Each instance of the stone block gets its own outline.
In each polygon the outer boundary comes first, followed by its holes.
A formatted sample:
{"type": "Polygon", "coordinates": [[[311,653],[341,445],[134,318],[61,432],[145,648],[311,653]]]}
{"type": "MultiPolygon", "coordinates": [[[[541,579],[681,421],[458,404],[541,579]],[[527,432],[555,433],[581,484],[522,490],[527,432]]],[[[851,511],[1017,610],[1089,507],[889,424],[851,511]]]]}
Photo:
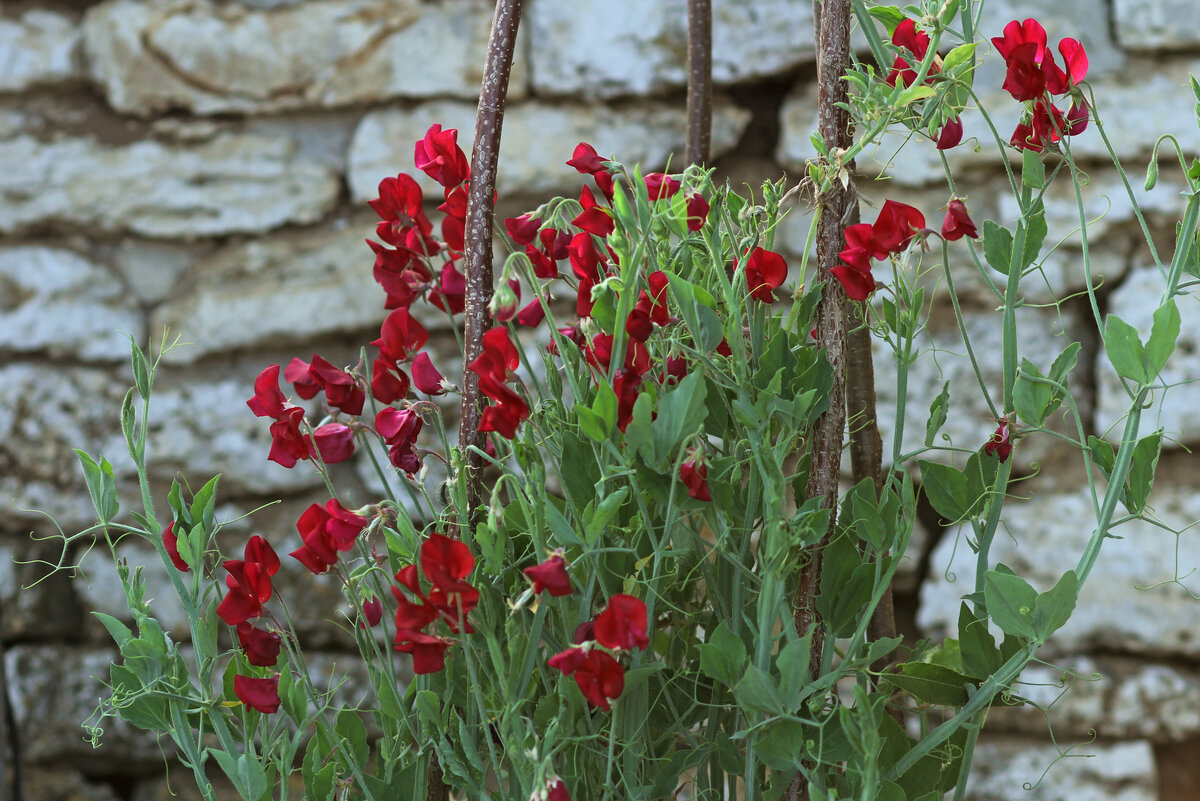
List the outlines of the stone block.
{"type": "MultiPolygon", "coordinates": [[[[200,114],[235,112],[259,113],[298,108],[325,108],[394,98],[471,97],[478,96],[492,15],[491,7],[480,0],[448,0],[434,4],[415,0],[319,0],[298,4],[268,3],[268,7],[202,2],[183,4],[113,0],[91,9],[85,18],[84,31],[91,72],[116,110],[143,116],[178,107],[200,114]]],[[[513,98],[525,95],[528,79],[524,60],[518,57],[509,88],[513,98]]]]}
{"type": "Polygon", "coordinates": [[[139,342],[144,339],[143,317],[120,280],[105,268],[69,250],[44,247],[0,247],[0,340],[0,350],[18,354],[43,353],[54,357],[90,360],[128,360],[130,337],[139,342]]]}
{"type": "MultiPolygon", "coordinates": [[[[510,105],[504,121],[497,187],[501,196],[522,192],[574,192],[586,178],[565,165],[578,141],[588,141],[604,156],[612,155],[628,167],[639,163],[644,172],[664,168],[673,154],[675,167],[680,167],[684,147],[686,116],[682,104],[556,105],[532,102],[510,105]]],[[[348,178],[353,198],[360,202],[377,197],[378,181],[404,171],[413,175],[427,193],[440,193],[441,188],[413,167],[413,145],[434,122],[459,131],[459,145],[469,153],[475,117],[474,105],[438,100],[407,111],[379,111],[365,116],[350,145],[348,178]]],[[[733,148],[749,120],[749,113],[723,100],[714,106],[712,145],[714,157],[733,148]]]]}
{"type": "MultiPolygon", "coordinates": [[[[1200,562],[1200,543],[1142,521],[1132,521],[1112,530],[1119,538],[1105,540],[1093,570],[1081,590],[1076,608],[1069,622],[1047,643],[1048,653],[1079,653],[1088,649],[1138,655],[1194,658],[1200,654],[1200,639],[1193,624],[1196,603],[1186,577],[1200,562]],[[1169,582],[1179,575],[1182,583],[1169,582]]],[[[1067,569],[1074,569],[1088,542],[1097,516],[1087,489],[1081,492],[1055,494],[1034,492],[1028,501],[1010,500],[1004,508],[1001,536],[996,537],[989,556],[989,564],[1005,563],[1042,592],[1052,586],[1067,569]]],[[[928,579],[922,589],[918,622],[925,630],[954,636],[960,598],[974,590],[976,575],[975,556],[950,532],[933,552],[928,579]]],[[[1158,518],[1171,528],[1182,529],[1200,518],[1200,499],[1190,487],[1160,486],[1150,499],[1158,518]]]]}
{"type": "MultiPolygon", "coordinates": [[[[603,4],[575,4],[541,0],[529,6],[526,22],[531,30],[533,88],[539,94],[609,97],[654,93],[685,84],[687,63],[686,0],[618,0],[603,4]]],[[[718,86],[783,73],[813,59],[815,51],[811,5],[781,0],[742,3],[735,0],[717,0],[713,4],[713,79],[718,86]]]]}
{"type": "Polygon", "coordinates": [[[1085,744],[1074,749],[1064,759],[1056,746],[1026,741],[989,742],[985,736],[976,748],[968,795],[974,801],[1082,801],[1157,801],[1155,764],[1150,744],[1144,741],[1109,744],[1085,744]]]}
{"type": "Polygon", "coordinates": [[[1189,0],[1114,0],[1112,5],[1113,27],[1119,46],[1131,50],[1162,50],[1194,48],[1200,45],[1200,6],[1189,0]]]}
{"type": "Polygon", "coordinates": [[[146,139],[127,146],[109,147],[90,139],[65,139],[47,144],[27,135],[0,142],[0,162],[7,166],[0,180],[0,233],[10,233],[49,226],[105,232],[132,232],[155,238],[190,237],[260,232],[288,224],[308,224],[326,215],[337,203],[341,184],[332,169],[293,160],[297,146],[288,140],[229,134],[192,147],[170,146],[146,139]]]}
{"type": "Polygon", "coordinates": [[[67,17],[56,13],[36,9],[27,11],[16,19],[0,19],[0,92],[16,92],[38,86],[58,83],[82,77],[78,54],[81,37],[77,24],[67,17]]]}

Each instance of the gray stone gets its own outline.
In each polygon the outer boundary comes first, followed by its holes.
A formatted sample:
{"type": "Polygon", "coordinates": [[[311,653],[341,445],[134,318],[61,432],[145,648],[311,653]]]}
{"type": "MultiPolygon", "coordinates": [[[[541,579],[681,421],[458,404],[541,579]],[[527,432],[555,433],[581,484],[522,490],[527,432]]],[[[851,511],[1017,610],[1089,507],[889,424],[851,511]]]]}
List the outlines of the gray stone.
{"type": "MultiPolygon", "coordinates": [[[[185,244],[152,240],[126,238],[104,250],[104,258],[116,268],[122,276],[126,285],[142,304],[155,304],[163,302],[173,295],[179,282],[183,279],[199,256],[204,255],[207,249],[196,243],[185,244]]],[[[162,329],[155,329],[151,331],[156,340],[162,337],[162,329]]]]}
{"type": "Polygon", "coordinates": [[[113,789],[107,785],[89,781],[83,775],[73,771],[40,769],[22,770],[22,798],[26,801],[121,801],[113,789]]]}
{"type": "Polygon", "coordinates": [[[0,607],[3,611],[0,621],[0,639],[30,641],[71,638],[78,635],[81,616],[67,570],[55,571],[54,566],[61,559],[62,543],[53,541],[35,542],[31,536],[12,543],[0,544],[0,607]]]}
{"type": "MultiPolygon", "coordinates": [[[[1120,538],[1105,540],[1099,557],[1083,588],[1071,620],[1053,636],[1047,647],[1053,653],[1077,653],[1089,648],[1154,656],[1200,656],[1200,640],[1192,624],[1197,602],[1185,584],[1168,582],[1176,576],[1185,577],[1200,563],[1200,543],[1142,521],[1132,521],[1111,531],[1120,538]]],[[[1096,514],[1088,491],[1058,494],[1034,494],[1029,501],[1010,500],[1005,506],[1000,529],[989,555],[989,564],[1005,563],[1041,591],[1050,588],[1067,569],[1074,569],[1094,529],[1096,514]]],[[[954,536],[946,536],[933,553],[928,579],[922,589],[918,622],[926,631],[955,632],[960,597],[974,590],[976,578],[975,556],[954,536]]],[[[1170,527],[1181,530],[1200,518],[1200,499],[1190,487],[1160,487],[1150,498],[1157,517],[1170,527]]]]}
{"type": "Polygon", "coordinates": [[[1056,746],[1023,742],[988,742],[986,736],[976,749],[968,793],[973,801],[1094,801],[1157,801],[1155,764],[1150,743],[1139,741],[1109,745],[1089,744],[1078,746],[1064,759],[1056,746]]]}
{"type": "MultiPolygon", "coordinates": [[[[1157,381],[1171,389],[1156,391],[1152,397],[1152,405],[1141,413],[1139,436],[1144,436],[1162,427],[1169,441],[1195,442],[1200,434],[1200,386],[1195,380],[1200,372],[1200,319],[1196,295],[1183,295],[1174,298],[1181,317],[1181,327],[1175,350],[1157,381]]],[[[1153,313],[1160,305],[1165,282],[1157,269],[1143,268],[1132,272],[1127,279],[1110,297],[1108,311],[1138,329],[1141,340],[1146,342],[1152,328],[1153,313]]],[[[1097,428],[1115,442],[1121,438],[1130,399],[1105,354],[1098,354],[1098,402],[1097,428]]]]}
{"type": "Polygon", "coordinates": [[[119,720],[105,719],[99,748],[94,750],[81,727],[87,721],[94,725],[98,722],[92,716],[105,690],[100,682],[107,681],[115,652],[109,649],[62,646],[19,645],[8,649],[5,658],[11,704],[19,732],[23,760],[32,763],[69,760],[74,767],[110,771],[113,759],[119,759],[126,768],[161,763],[162,754],[154,736],[119,720]]]}
{"type": "MultiPolygon", "coordinates": [[[[248,112],[257,113],[307,107],[331,107],[398,97],[477,96],[493,12],[480,0],[449,0],[434,4],[410,0],[398,3],[381,0],[322,0],[258,10],[235,4],[143,2],[112,0],[89,11],[83,27],[92,73],[116,110],[141,115],[180,107],[196,113],[248,112]]],[[[518,58],[510,84],[512,97],[524,95],[528,80],[523,60],[518,58]]]]}
{"type": "Polygon", "coordinates": [[[0,91],[22,91],[36,86],[61,82],[81,76],[77,54],[80,41],[80,33],[77,25],[66,16],[42,10],[29,10],[17,19],[0,19],[0,91]]]}
{"type": "MultiPolygon", "coordinates": [[[[533,87],[538,94],[563,94],[608,97],[651,93],[686,83],[686,4],[684,0],[645,2],[641,0],[618,0],[603,4],[574,4],[542,0],[530,6],[526,19],[531,32],[533,87]]],[[[713,5],[713,80],[720,85],[781,73],[814,58],[811,5],[783,0],[769,0],[749,4],[728,0],[718,0],[713,5]]]]}
{"type": "Polygon", "coordinates": [[[1112,8],[1113,26],[1119,44],[1124,48],[1132,50],[1160,50],[1195,47],[1200,44],[1200,7],[1190,0],[1114,0],[1112,8]]]}
{"type": "MultiPolygon", "coordinates": [[[[326,335],[368,330],[378,326],[386,315],[383,292],[372,276],[373,255],[363,240],[374,232],[369,221],[335,230],[267,238],[227,247],[196,264],[190,273],[191,285],[157,308],[152,318],[151,330],[160,331],[166,328],[182,336],[187,345],[166,354],[170,363],[188,363],[214,353],[252,347],[284,347],[326,335]]],[[[307,361],[312,353],[299,353],[307,361]]]]}
{"type": "Polygon", "coordinates": [[[140,342],[144,336],[142,317],[119,280],[104,268],[69,250],[39,247],[0,248],[0,331],[0,349],[16,353],[44,352],[51,356],[95,360],[127,360],[129,356],[129,337],[140,342]]]}
{"type": "Polygon", "coordinates": [[[193,148],[169,147],[149,140],[122,147],[106,147],[87,139],[70,139],[47,144],[27,136],[0,142],[0,159],[7,167],[0,181],[0,232],[9,233],[40,225],[57,225],[111,232],[128,231],[152,237],[187,237],[263,231],[286,224],[304,224],[316,221],[336,204],[340,189],[338,178],[327,168],[293,161],[296,146],[288,141],[228,134],[193,148]]]}
{"type": "MultiPolygon", "coordinates": [[[[588,141],[603,157],[611,154],[629,167],[639,163],[644,171],[663,168],[674,153],[677,167],[683,150],[686,119],[683,107],[640,103],[608,107],[595,105],[545,105],[537,102],[510,105],[505,118],[499,163],[498,190],[501,196],[519,192],[574,191],[585,178],[565,165],[578,141],[588,141]]],[[[459,145],[469,153],[475,116],[475,106],[449,101],[428,103],[410,111],[384,111],[367,114],[353,137],[348,160],[350,190],[355,200],[362,201],[377,197],[378,181],[402,171],[412,173],[427,193],[440,192],[440,187],[413,167],[413,143],[422,138],[432,123],[459,130],[459,145]]],[[[725,102],[715,103],[712,144],[714,157],[729,150],[738,140],[750,114],[725,102]]]]}

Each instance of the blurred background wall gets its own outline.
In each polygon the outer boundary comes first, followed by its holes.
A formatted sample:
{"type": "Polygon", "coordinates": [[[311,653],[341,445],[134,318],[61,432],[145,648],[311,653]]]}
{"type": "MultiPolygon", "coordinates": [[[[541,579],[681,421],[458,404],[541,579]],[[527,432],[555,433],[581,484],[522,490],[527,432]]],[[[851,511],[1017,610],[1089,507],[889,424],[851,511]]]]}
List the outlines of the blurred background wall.
{"type": "MultiPolygon", "coordinates": [[[[381,178],[412,168],[413,144],[434,121],[469,134],[492,9],[484,0],[27,0],[0,4],[0,467],[0,634],[10,719],[0,736],[20,753],[25,800],[158,801],[169,797],[164,754],[152,738],[110,722],[99,750],[84,741],[79,725],[96,704],[111,655],[107,636],[88,611],[123,609],[117,576],[106,555],[76,542],[64,552],[45,510],[70,534],[92,522],[73,447],[108,457],[127,486],[131,478],[116,422],[130,379],[127,336],[143,344],[168,330],[186,343],[167,355],[152,409],[150,450],[161,505],[167,483],[181,470],[196,488],[217,471],[230,543],[261,532],[283,553],[299,545],[294,521],[307,504],[327,498],[315,471],[267,463],[268,427],[244,407],[262,367],[318,353],[337,364],[352,364],[385,315],[365,243],[376,218],[366,206],[381,178]],[[44,562],[83,565],[86,581],[48,574],[44,562]]],[[[971,799],[1200,799],[1200,615],[1197,536],[1134,523],[1107,544],[1073,618],[1019,691],[1043,706],[994,714],[982,744],[971,799]]],[[[528,0],[505,125],[499,189],[503,217],[532,208],[554,194],[577,194],[580,178],[563,163],[581,139],[626,163],[660,170],[684,148],[685,0],[528,0]]],[[[980,31],[992,37],[1011,19],[1037,16],[1051,35],[1082,40],[1106,136],[1125,163],[1161,253],[1170,256],[1182,185],[1166,158],[1157,190],[1142,192],[1141,177],[1157,134],[1173,132],[1190,155],[1200,151],[1188,73],[1200,69],[1200,5],[1193,0],[988,0],[980,31]]],[[[753,186],[780,174],[801,178],[815,118],[812,12],[808,2],[715,0],[714,163],[721,177],[753,186]]],[[[1025,285],[1022,353],[1046,366],[1072,337],[1084,345],[1074,378],[1088,434],[1110,435],[1126,398],[1089,329],[1074,198],[1065,181],[1046,198],[1050,230],[1041,273],[1025,285]]],[[[1010,525],[994,556],[1045,583],[1073,564],[1088,535],[1086,481],[1067,450],[1047,435],[1019,443],[1010,525]]],[[[1161,286],[1126,192],[1095,124],[1071,144],[1085,165],[1091,264],[1103,308],[1146,330],[1161,286]]],[[[1182,336],[1167,391],[1146,418],[1170,437],[1152,503],[1170,528],[1200,519],[1200,469],[1186,449],[1200,438],[1200,324],[1193,299],[1184,298],[1182,336]]],[[[949,380],[953,409],[945,430],[955,444],[976,449],[994,429],[963,351],[939,269],[927,279],[937,301],[925,343],[936,350],[913,367],[908,428],[918,445],[929,404],[949,380]]],[[[953,633],[959,598],[974,582],[969,546],[927,513],[898,587],[900,625],[912,638],[953,633]]],[[[919,206],[935,228],[949,196],[934,148],[896,135],[859,163],[867,201],[888,196],[919,206]]],[[[977,114],[966,114],[966,141],[948,156],[975,219],[1011,220],[1014,210],[992,136],[977,114]]],[[[282,586],[326,681],[353,665],[336,625],[340,591],[296,567],[282,586]]],[[[967,264],[950,265],[986,377],[1000,383],[996,303],[967,264]]],[[[1001,89],[1002,68],[986,55],[975,84],[1006,139],[1018,107],[1001,89]]],[[[366,465],[338,465],[338,482],[360,504],[378,498],[379,482],[366,465]]],[[[803,201],[784,225],[777,243],[798,264],[809,224],[803,201]]],[[[145,568],[153,596],[170,595],[152,551],[129,542],[123,554],[145,568]]],[[[878,353],[882,434],[890,442],[890,354],[878,353]]],[[[163,623],[182,635],[182,615],[167,602],[163,623]]],[[[186,792],[188,776],[176,768],[170,785],[186,792]]]]}

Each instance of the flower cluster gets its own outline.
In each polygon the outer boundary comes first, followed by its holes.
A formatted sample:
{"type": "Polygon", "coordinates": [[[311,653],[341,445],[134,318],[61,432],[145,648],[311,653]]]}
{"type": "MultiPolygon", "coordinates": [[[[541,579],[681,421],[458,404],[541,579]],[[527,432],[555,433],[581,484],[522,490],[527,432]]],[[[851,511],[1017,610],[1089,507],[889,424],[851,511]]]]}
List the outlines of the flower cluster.
{"type": "MultiPolygon", "coordinates": [[[[336,421],[323,424],[309,435],[304,432],[305,409],[290,404],[279,388],[280,365],[271,365],[260,373],[254,382],[254,394],[246,404],[256,416],[273,418],[270,430],[273,441],[267,458],[289,469],[299,461],[312,458],[315,452],[326,465],[344,461],[354,452],[354,432],[350,426],[336,421]]],[[[330,406],[351,415],[359,415],[366,396],[353,377],[314,354],[312,365],[296,357],[286,368],[284,375],[302,399],[310,399],[325,390],[330,406]]]]}
{"type": "Polygon", "coordinates": [[[1065,68],[1059,67],[1048,47],[1046,30],[1034,19],[1027,19],[1022,22],[1014,20],[1004,27],[1003,36],[990,39],[1005,60],[1007,69],[1003,86],[1016,100],[1028,103],[1022,120],[1015,129],[1010,143],[1019,149],[1039,152],[1055,144],[1065,135],[1075,135],[1084,131],[1088,125],[1089,109],[1077,86],[1087,75],[1088,59],[1082,44],[1072,38],[1061,39],[1058,46],[1065,68]],[[1073,102],[1065,115],[1047,95],[1071,96],[1073,102]]]}
{"type": "MultiPolygon", "coordinates": [[[[280,561],[272,546],[262,536],[254,535],[246,543],[243,560],[226,560],[222,565],[228,574],[226,578],[227,593],[217,609],[218,616],[227,624],[235,626],[240,646],[252,666],[273,667],[277,662],[281,646],[280,634],[253,625],[249,621],[262,615],[264,605],[273,595],[272,577],[279,571],[280,561]]],[[[235,693],[244,704],[267,714],[275,712],[281,703],[278,693],[279,675],[263,678],[237,674],[234,680],[235,693]]]]}
{"type": "Polygon", "coordinates": [[[337,499],[331,499],[323,506],[314,503],[308,507],[298,520],[297,527],[305,544],[289,554],[315,574],[325,573],[337,562],[339,552],[348,551],[368,523],[367,519],[344,508],[337,499]]]}
{"type": "Polygon", "coordinates": [[[474,568],[474,558],[467,546],[442,534],[433,533],[421,546],[419,553],[420,573],[430,585],[429,590],[423,590],[416,563],[396,572],[395,579],[400,586],[392,586],[392,592],[396,600],[394,649],[412,655],[415,674],[426,674],[441,671],[445,665],[445,652],[453,643],[452,639],[428,633],[427,627],[440,620],[452,634],[473,632],[467,618],[479,601],[479,593],[466,579],[474,568]]]}
{"type": "Polygon", "coordinates": [[[847,227],[845,231],[846,247],[839,255],[842,263],[830,270],[842,285],[849,297],[854,300],[866,300],[876,288],[876,282],[871,273],[871,259],[884,259],[904,251],[912,241],[925,227],[925,218],[917,208],[888,199],[885,203],[875,223],[861,223],[847,227]]]}
{"type": "MultiPolygon", "coordinates": [[[[906,18],[897,25],[892,34],[892,43],[902,54],[897,56],[885,80],[889,86],[910,87],[917,79],[917,69],[927,56],[931,42],[929,35],[925,32],[918,29],[912,19],[906,18]],[[903,54],[905,52],[911,54],[911,59],[903,54]]],[[[953,148],[961,142],[963,134],[963,127],[961,121],[957,116],[944,124],[936,140],[936,148],[941,149],[953,148]]],[[[935,54],[924,79],[925,84],[941,72],[941,58],[935,54]]]]}
{"type": "Polygon", "coordinates": [[[625,594],[618,594],[611,597],[608,606],[592,620],[578,626],[574,637],[575,645],[556,654],[548,660],[548,665],[573,678],[590,704],[602,710],[609,710],[612,701],[619,697],[624,688],[624,669],[614,656],[596,646],[618,652],[635,648],[644,650],[649,645],[647,609],[641,599],[625,594]]]}

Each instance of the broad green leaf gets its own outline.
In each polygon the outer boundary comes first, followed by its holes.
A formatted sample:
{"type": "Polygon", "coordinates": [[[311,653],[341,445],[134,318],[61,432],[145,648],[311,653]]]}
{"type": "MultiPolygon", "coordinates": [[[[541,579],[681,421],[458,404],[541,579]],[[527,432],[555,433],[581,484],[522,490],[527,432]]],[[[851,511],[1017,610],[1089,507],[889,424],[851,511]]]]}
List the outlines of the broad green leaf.
{"type": "Polygon", "coordinates": [[[899,98],[896,103],[896,108],[900,109],[904,108],[913,103],[931,97],[936,93],[933,88],[925,84],[918,84],[920,85],[910,86],[901,93],[899,98]]]}
{"type": "Polygon", "coordinates": [[[802,637],[787,644],[779,653],[776,664],[780,676],[779,689],[785,704],[788,708],[794,708],[800,703],[802,693],[811,680],[811,643],[812,629],[802,637]]]}
{"type": "Polygon", "coordinates": [[[991,220],[986,220],[983,225],[983,242],[985,259],[992,268],[1005,275],[1009,273],[1013,239],[1011,233],[991,220]]]}
{"type": "Polygon", "coordinates": [[[1116,372],[1122,377],[1139,384],[1149,383],[1152,377],[1147,374],[1145,366],[1145,353],[1136,329],[1113,314],[1107,316],[1103,335],[1105,351],[1116,372]]]}
{"type": "Polygon", "coordinates": [[[661,460],[671,458],[685,442],[697,434],[707,414],[705,403],[706,395],[706,385],[700,372],[696,371],[688,375],[675,387],[660,397],[658,407],[658,416],[651,425],[656,455],[661,460]]]}
{"type": "Polygon", "coordinates": [[[151,388],[151,370],[145,354],[131,337],[130,341],[131,349],[131,360],[134,374],[135,386],[140,396],[144,399],[149,399],[151,388]]]}
{"type": "Polygon", "coordinates": [[[1022,166],[1022,185],[1034,190],[1038,190],[1045,186],[1045,167],[1038,152],[1027,149],[1023,151],[1022,166]]]}
{"type": "Polygon", "coordinates": [[[554,537],[554,545],[570,546],[583,544],[571,524],[558,507],[553,496],[546,495],[544,510],[547,522],[554,537]]]}
{"type": "Polygon", "coordinates": [[[806,738],[804,725],[794,720],[779,720],[770,724],[754,744],[754,751],[762,762],[768,767],[774,770],[787,770],[796,767],[804,755],[806,738]]]}
{"type": "Polygon", "coordinates": [[[943,666],[919,662],[910,662],[899,665],[899,674],[888,674],[883,677],[886,682],[907,692],[920,702],[953,707],[963,706],[968,700],[968,693],[964,685],[973,684],[970,678],[943,666]]]}
{"type": "Polygon", "coordinates": [[[607,441],[611,429],[607,427],[603,418],[589,407],[577,404],[574,408],[579,423],[580,429],[589,438],[596,442],[603,442],[607,441]]]}
{"type": "Polygon", "coordinates": [[[1152,330],[1145,347],[1145,356],[1148,375],[1153,379],[1159,375],[1173,352],[1180,332],[1181,321],[1180,314],[1173,299],[1170,299],[1154,312],[1152,330]]]}
{"type": "MultiPolygon", "coordinates": [[[[1036,261],[1048,231],[1044,211],[1039,202],[1038,210],[1026,218],[1022,224],[1025,230],[1022,255],[1022,272],[1036,261]]],[[[1032,153],[1028,150],[1024,153],[1032,153]]]]}
{"type": "Polygon", "coordinates": [[[1101,471],[1106,479],[1110,476],[1115,462],[1115,452],[1111,443],[1089,435],[1087,443],[1093,462],[1101,471]]]}
{"type": "Polygon", "coordinates": [[[747,654],[745,646],[741,639],[732,633],[726,623],[722,621],[705,643],[699,645],[700,669],[708,676],[732,687],[745,672],[747,660],[747,654]]]}
{"type": "Polygon", "coordinates": [[[734,694],[739,704],[743,709],[765,715],[777,715],[786,712],[783,702],[775,685],[770,676],[756,666],[752,664],[747,667],[745,674],[734,687],[734,694]]]}
{"type": "Polygon", "coordinates": [[[975,499],[969,495],[967,476],[961,471],[951,466],[924,460],[918,460],[922,476],[922,487],[930,503],[942,518],[948,522],[955,522],[967,516],[975,499]]]}
{"type": "Polygon", "coordinates": [[[985,573],[984,590],[988,614],[1000,629],[1007,634],[1033,639],[1037,634],[1033,623],[1033,614],[1036,603],[1037,593],[1026,581],[1010,572],[995,570],[985,573]]]}
{"type": "Polygon", "coordinates": [[[600,419],[606,432],[605,437],[611,432],[617,421],[618,407],[618,400],[614,391],[607,383],[600,383],[591,408],[600,419]]]}
{"type": "Polygon", "coordinates": [[[584,519],[586,520],[584,538],[589,544],[594,545],[599,539],[611,521],[617,514],[629,495],[628,487],[622,487],[615,492],[604,497],[591,515],[585,512],[584,519]]]}
{"type": "Polygon", "coordinates": [[[189,509],[191,518],[194,524],[202,525],[205,533],[211,532],[213,526],[216,489],[220,475],[218,474],[208,481],[195,495],[189,509]]]}
{"type": "Polygon", "coordinates": [[[992,675],[1002,664],[994,639],[988,629],[986,621],[980,620],[973,615],[966,603],[962,603],[958,623],[959,650],[965,672],[971,676],[982,679],[992,675]]]}
{"type": "Polygon", "coordinates": [[[961,64],[965,63],[969,60],[973,60],[975,50],[977,43],[971,42],[957,46],[950,51],[943,60],[942,68],[943,73],[950,71],[961,64]]]}
{"type": "Polygon", "coordinates": [[[125,624],[113,616],[97,611],[92,611],[91,614],[101,621],[119,648],[123,648],[129,641],[133,639],[133,633],[125,624]]]}
{"type": "Polygon", "coordinates": [[[82,449],[74,449],[80,460],[89,494],[98,517],[103,524],[111,521],[119,511],[115,482],[111,465],[103,456],[98,464],[82,449]]]}
{"type": "Polygon", "coordinates": [[[1033,626],[1039,641],[1044,641],[1069,620],[1077,601],[1079,586],[1077,576],[1073,570],[1068,570],[1051,589],[1037,596],[1033,616],[1033,626]]]}
{"type": "Polygon", "coordinates": [[[935,398],[930,407],[930,412],[926,427],[926,433],[924,443],[925,447],[932,447],[935,439],[947,419],[950,398],[948,388],[950,382],[946,381],[939,395],[935,398]]]}
{"type": "Polygon", "coordinates": [[[883,23],[889,36],[893,34],[898,24],[908,17],[897,7],[893,6],[873,6],[868,9],[868,13],[873,17],[883,23]]]}
{"type": "Polygon", "coordinates": [[[654,441],[651,427],[653,401],[649,394],[641,393],[635,402],[631,421],[624,433],[624,445],[629,452],[638,454],[647,465],[656,465],[658,460],[654,450],[654,441]]]}
{"type": "Polygon", "coordinates": [[[1135,446],[1129,470],[1125,492],[1122,499],[1131,513],[1140,514],[1145,509],[1153,484],[1161,450],[1163,432],[1162,429],[1139,440],[1135,446]]]}

